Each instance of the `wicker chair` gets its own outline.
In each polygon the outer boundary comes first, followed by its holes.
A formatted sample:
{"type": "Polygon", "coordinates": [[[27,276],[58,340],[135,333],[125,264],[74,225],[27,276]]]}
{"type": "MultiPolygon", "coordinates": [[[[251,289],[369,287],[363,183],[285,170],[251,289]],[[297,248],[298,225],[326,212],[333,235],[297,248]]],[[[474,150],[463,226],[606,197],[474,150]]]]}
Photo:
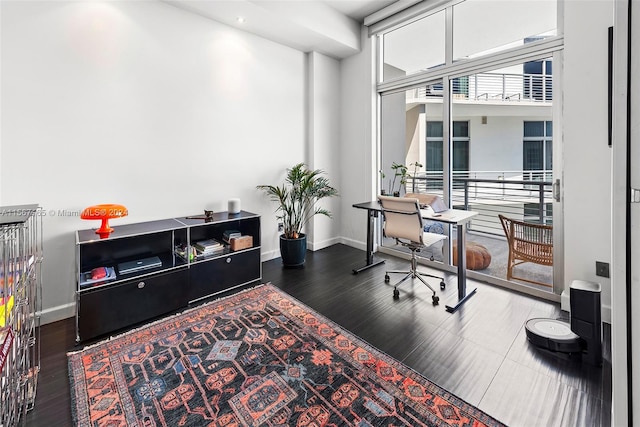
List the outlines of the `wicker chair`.
{"type": "Polygon", "coordinates": [[[548,225],[528,223],[508,218],[502,215],[498,215],[507,238],[509,250],[507,269],[507,280],[515,279],[543,286],[551,287],[551,284],[516,276],[512,270],[516,266],[528,262],[549,266],[553,266],[553,249],[552,226],[548,225]]]}

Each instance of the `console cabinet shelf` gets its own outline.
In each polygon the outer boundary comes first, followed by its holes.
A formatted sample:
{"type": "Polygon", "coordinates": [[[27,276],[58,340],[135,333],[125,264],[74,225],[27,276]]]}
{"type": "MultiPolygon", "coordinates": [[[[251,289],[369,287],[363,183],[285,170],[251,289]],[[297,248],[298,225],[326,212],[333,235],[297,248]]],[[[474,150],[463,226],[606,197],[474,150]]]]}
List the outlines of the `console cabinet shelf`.
{"type": "Polygon", "coordinates": [[[76,342],[82,342],[181,309],[197,301],[234,288],[260,282],[262,275],[260,257],[260,216],[243,210],[240,214],[216,213],[206,219],[199,217],[181,217],[113,227],[114,231],[106,238],[100,238],[92,229],[76,231],[76,342]],[[224,236],[230,233],[249,239],[250,245],[234,251],[224,236]],[[213,240],[221,243],[209,253],[201,252],[204,244],[213,240]]]}

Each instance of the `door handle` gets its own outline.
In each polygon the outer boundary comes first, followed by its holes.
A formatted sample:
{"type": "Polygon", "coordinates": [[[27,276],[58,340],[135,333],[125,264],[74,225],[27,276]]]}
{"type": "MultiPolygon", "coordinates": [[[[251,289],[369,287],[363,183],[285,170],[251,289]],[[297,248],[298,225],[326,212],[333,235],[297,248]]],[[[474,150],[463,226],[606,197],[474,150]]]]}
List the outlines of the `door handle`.
{"type": "Polygon", "coordinates": [[[553,182],[552,186],[552,190],[553,198],[556,202],[560,202],[560,181],[561,180],[557,179],[553,182]]]}

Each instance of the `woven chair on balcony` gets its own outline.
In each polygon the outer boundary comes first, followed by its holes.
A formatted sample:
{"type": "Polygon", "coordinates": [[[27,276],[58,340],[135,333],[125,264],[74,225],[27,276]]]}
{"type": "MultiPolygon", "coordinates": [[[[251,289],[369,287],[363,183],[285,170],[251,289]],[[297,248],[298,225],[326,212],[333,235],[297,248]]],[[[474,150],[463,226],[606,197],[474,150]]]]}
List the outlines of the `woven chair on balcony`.
{"type": "Polygon", "coordinates": [[[507,280],[515,279],[543,286],[551,287],[552,284],[542,282],[522,277],[516,276],[513,271],[514,267],[527,262],[548,266],[553,266],[553,250],[552,225],[528,223],[509,218],[502,215],[498,215],[507,238],[509,251],[507,269],[507,280]]]}

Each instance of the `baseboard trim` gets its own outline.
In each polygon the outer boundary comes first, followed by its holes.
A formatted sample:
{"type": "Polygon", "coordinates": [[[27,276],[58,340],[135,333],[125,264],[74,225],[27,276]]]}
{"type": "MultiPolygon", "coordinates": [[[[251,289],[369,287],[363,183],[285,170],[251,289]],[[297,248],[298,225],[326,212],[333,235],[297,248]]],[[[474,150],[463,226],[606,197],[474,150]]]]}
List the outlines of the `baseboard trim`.
{"type": "Polygon", "coordinates": [[[261,255],[261,262],[264,262],[280,257],[280,253],[279,250],[272,250],[274,251],[262,252],[261,255]]]}
{"type": "Polygon", "coordinates": [[[75,316],[76,312],[76,306],[75,302],[62,305],[41,310],[38,314],[40,317],[40,322],[42,325],[51,323],[69,318],[75,316]]]}
{"type": "MultiPolygon", "coordinates": [[[[351,239],[347,239],[340,237],[336,237],[317,243],[307,243],[308,250],[315,251],[323,249],[331,246],[337,244],[344,244],[361,250],[366,251],[366,244],[351,239]]],[[[265,252],[261,252],[261,261],[264,262],[277,258],[281,257],[279,249],[265,252]]]]}
{"type": "Polygon", "coordinates": [[[561,310],[565,311],[570,312],[570,300],[569,291],[565,289],[561,294],[561,310]]]}
{"type": "Polygon", "coordinates": [[[357,241],[359,240],[349,239],[343,237],[339,239],[339,243],[361,250],[366,252],[367,248],[365,242],[357,241]]]}
{"type": "Polygon", "coordinates": [[[307,246],[309,250],[310,250],[314,251],[323,249],[339,243],[340,243],[340,238],[335,237],[337,238],[333,238],[325,240],[321,242],[308,242],[307,246]]]}

